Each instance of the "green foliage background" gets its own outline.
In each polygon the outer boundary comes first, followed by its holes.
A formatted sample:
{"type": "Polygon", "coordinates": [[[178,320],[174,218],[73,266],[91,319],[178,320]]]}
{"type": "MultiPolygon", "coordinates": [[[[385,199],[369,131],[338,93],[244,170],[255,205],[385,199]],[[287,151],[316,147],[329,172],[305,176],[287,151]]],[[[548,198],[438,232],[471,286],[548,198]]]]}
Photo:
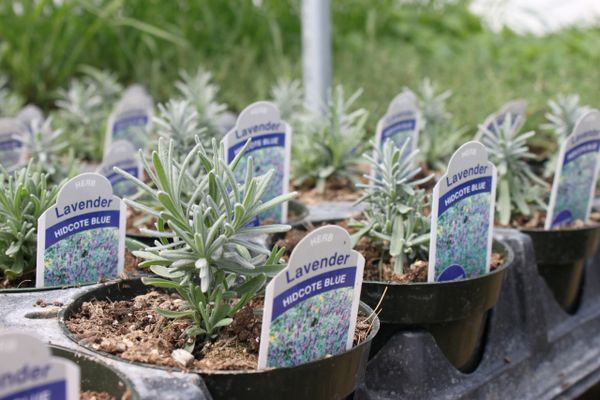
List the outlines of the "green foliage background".
{"type": "MultiPolygon", "coordinates": [[[[180,69],[194,70],[201,63],[214,72],[216,82],[222,86],[222,99],[237,111],[255,99],[266,98],[273,83],[280,76],[301,77],[300,0],[62,0],[8,0],[0,2],[0,72],[8,75],[14,88],[28,99],[48,107],[52,103],[55,88],[62,86],[86,64],[115,71],[125,83],[136,81],[147,85],[156,98],[163,100],[173,92],[172,85],[180,69]]],[[[371,130],[390,100],[404,85],[415,88],[419,79],[428,76],[455,93],[449,107],[460,123],[475,129],[476,124],[505,101],[515,97],[526,97],[530,103],[527,128],[537,128],[541,122],[548,98],[559,92],[579,92],[583,104],[596,104],[599,83],[600,28],[570,29],[544,37],[520,36],[508,30],[495,34],[486,29],[478,18],[468,11],[468,1],[460,0],[444,5],[439,1],[403,2],[392,0],[332,0],[335,82],[347,85],[349,92],[361,86],[366,90],[359,103],[371,112],[369,126],[371,130]]]]}

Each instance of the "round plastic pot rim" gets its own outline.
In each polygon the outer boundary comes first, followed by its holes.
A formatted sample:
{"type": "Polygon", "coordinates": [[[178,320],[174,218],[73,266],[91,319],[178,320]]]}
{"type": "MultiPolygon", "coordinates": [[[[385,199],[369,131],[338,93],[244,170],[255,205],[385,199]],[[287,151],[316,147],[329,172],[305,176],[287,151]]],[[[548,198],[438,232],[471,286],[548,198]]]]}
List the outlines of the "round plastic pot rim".
{"type": "Polygon", "coordinates": [[[291,367],[256,369],[224,370],[213,370],[189,369],[159,365],[128,360],[113,354],[94,349],[90,346],[81,343],[78,339],[67,327],[65,323],[65,315],[72,304],[80,298],[91,293],[99,287],[97,287],[82,293],[78,296],[68,305],[62,308],[58,315],[58,321],[62,331],[67,337],[75,343],[95,353],[114,360],[130,364],[174,372],[179,372],[194,373],[202,375],[218,375],[223,376],[245,374],[260,374],[269,373],[276,370],[289,370],[314,365],[323,361],[332,359],[356,350],[368,344],[375,336],[379,330],[380,322],[376,313],[365,303],[360,300],[359,307],[359,311],[362,311],[368,315],[371,322],[371,329],[368,336],[362,342],[343,352],[291,367]]]}
{"type": "Polygon", "coordinates": [[[63,358],[59,355],[55,355],[52,351],[54,349],[65,352],[71,353],[75,357],[85,359],[86,361],[95,363],[109,370],[117,376],[125,386],[126,388],[131,394],[132,399],[139,399],[139,395],[135,389],[133,384],[129,378],[124,374],[120,371],[104,362],[93,355],[87,354],[73,349],[58,345],[54,344],[49,344],[49,347],[53,356],[63,358]]]}
{"type": "Polygon", "coordinates": [[[453,285],[470,282],[497,274],[502,272],[510,265],[514,262],[514,253],[511,247],[507,245],[504,241],[494,238],[493,243],[503,247],[505,255],[503,264],[495,269],[485,274],[463,279],[439,282],[408,282],[404,283],[398,282],[392,282],[369,280],[363,280],[363,284],[367,283],[367,284],[391,286],[431,286],[429,285],[444,286],[453,285]]]}
{"type": "Polygon", "coordinates": [[[114,279],[114,280],[98,282],[84,283],[79,284],[63,285],[48,286],[40,288],[33,287],[13,288],[0,289],[0,294],[13,294],[35,292],[39,292],[56,290],[87,287],[100,284],[114,283],[119,281],[122,279],[114,279]]]}
{"type": "Polygon", "coordinates": [[[521,232],[526,233],[531,233],[540,234],[544,233],[557,235],[572,232],[591,231],[595,230],[600,229],[600,223],[591,223],[581,227],[567,227],[563,229],[554,229],[548,230],[541,228],[512,228],[521,232]]]}
{"type": "MultiPolygon", "coordinates": [[[[289,209],[293,209],[300,210],[298,217],[291,221],[286,222],[293,227],[302,226],[306,222],[306,218],[309,214],[309,211],[307,205],[297,200],[289,200],[289,209]]],[[[155,237],[151,235],[147,235],[137,231],[126,231],[126,236],[132,239],[140,241],[154,239],[155,237]]]]}

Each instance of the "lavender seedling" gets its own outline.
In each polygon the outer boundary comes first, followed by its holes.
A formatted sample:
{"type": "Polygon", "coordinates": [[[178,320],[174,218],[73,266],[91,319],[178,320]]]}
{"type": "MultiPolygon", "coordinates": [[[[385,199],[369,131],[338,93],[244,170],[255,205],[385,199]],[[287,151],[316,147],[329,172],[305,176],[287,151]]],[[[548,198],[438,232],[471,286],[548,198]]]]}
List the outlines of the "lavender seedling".
{"type": "Polygon", "coordinates": [[[271,96],[274,102],[277,106],[283,119],[292,123],[304,112],[304,95],[302,85],[299,80],[279,79],[271,90],[271,96]]]}
{"type": "Polygon", "coordinates": [[[62,155],[68,147],[68,142],[65,140],[62,129],[53,129],[52,124],[52,116],[43,121],[35,119],[31,123],[31,129],[28,135],[18,137],[23,141],[28,150],[29,156],[49,178],[53,183],[57,184],[66,178],[72,177],[75,171],[74,164],[74,155],[72,149],[68,149],[66,157],[62,155]]]}
{"type": "Polygon", "coordinates": [[[496,165],[498,174],[496,210],[499,224],[508,225],[516,212],[526,216],[531,216],[535,207],[545,208],[544,195],[547,185],[543,180],[534,174],[527,161],[535,158],[535,155],[530,152],[526,141],[534,135],[534,131],[518,134],[516,127],[512,122],[513,118],[511,114],[508,114],[500,126],[493,120],[491,129],[480,124],[481,135],[480,140],[488,150],[490,155],[490,161],[496,165]]]}
{"type": "Polygon", "coordinates": [[[18,112],[24,104],[24,100],[17,94],[12,92],[8,87],[8,79],[4,76],[0,76],[0,117],[14,117],[18,112]]]}
{"type": "MultiPolygon", "coordinates": [[[[188,101],[191,106],[195,109],[197,116],[198,126],[206,130],[205,136],[212,138],[220,138],[221,132],[219,122],[227,109],[226,105],[222,104],[217,101],[217,96],[220,88],[212,82],[212,74],[201,67],[199,67],[195,75],[191,75],[184,71],[180,75],[182,79],[174,84],[183,100],[188,101]]],[[[210,139],[207,144],[206,148],[210,148],[210,139]]]]}
{"type": "Polygon", "coordinates": [[[191,319],[192,324],[186,333],[192,338],[203,337],[208,340],[214,338],[220,329],[231,323],[233,315],[253,298],[264,287],[266,280],[285,267],[279,262],[284,249],[275,248],[270,251],[254,241],[258,234],[284,232],[290,229],[290,225],[276,225],[248,226],[255,216],[294,197],[295,193],[279,196],[263,203],[260,199],[268,187],[273,171],[261,176],[253,176],[252,159],[248,157],[245,182],[239,185],[234,173],[250,141],[229,165],[225,162],[223,145],[213,140],[211,155],[199,141],[180,163],[175,159],[174,142],[160,138],[157,151],[152,152],[151,162],[144,159],[144,167],[155,189],[121,170],[115,170],[134,183],[151,198],[159,207],[148,206],[126,199],[125,203],[157,218],[156,230],[144,232],[158,237],[154,246],[133,253],[144,260],[140,265],[151,269],[159,278],[143,278],[145,284],[176,289],[186,302],[185,308],[179,311],[156,310],[167,317],[191,319]],[[195,160],[202,167],[201,173],[191,175],[187,169],[195,160]]]}
{"type": "Polygon", "coordinates": [[[361,94],[361,89],[345,99],[343,87],[337,86],[332,92],[330,98],[323,115],[314,113],[296,126],[296,132],[292,149],[292,157],[294,180],[295,185],[309,184],[316,186],[322,194],[325,190],[326,181],[331,178],[345,178],[354,183],[360,172],[356,168],[358,156],[364,152],[364,143],[365,125],[368,114],[366,110],[362,108],[352,110],[353,105],[361,94]]]}
{"type": "Polygon", "coordinates": [[[35,270],[36,264],[37,238],[37,221],[40,215],[54,203],[59,189],[59,185],[51,186],[48,181],[48,176],[44,173],[39,171],[31,161],[27,166],[11,174],[0,170],[0,233],[0,270],[1,276],[0,287],[5,286],[11,281],[35,270]]]}
{"type": "Polygon", "coordinates": [[[109,115],[112,110],[117,95],[114,90],[121,89],[114,77],[107,73],[96,72],[81,79],[72,80],[67,89],[59,89],[56,104],[59,110],[57,114],[57,121],[65,133],[68,142],[75,152],[77,158],[92,161],[100,161],[102,158],[106,125],[109,115]]]}
{"type": "Polygon", "coordinates": [[[429,167],[439,170],[445,170],[448,159],[459,146],[466,131],[466,127],[458,127],[452,119],[452,115],[446,110],[446,103],[453,93],[448,90],[441,93],[438,93],[434,84],[426,77],[419,85],[417,93],[416,93],[424,124],[420,135],[419,146],[423,153],[425,161],[429,167]]]}
{"type": "Polygon", "coordinates": [[[408,157],[402,157],[408,144],[408,140],[400,149],[396,147],[393,141],[386,141],[382,150],[375,148],[373,155],[364,156],[374,168],[375,174],[367,177],[369,181],[367,185],[358,185],[367,191],[357,203],[365,203],[364,219],[351,224],[360,230],[352,236],[354,245],[365,235],[370,242],[376,243],[381,250],[380,267],[381,272],[387,251],[393,261],[395,273],[402,274],[405,268],[419,258],[425,258],[428,251],[430,225],[429,218],[423,215],[424,210],[429,204],[428,195],[419,186],[428,181],[431,177],[416,179],[422,169],[413,166],[414,160],[418,155],[418,150],[413,151],[408,157]]]}
{"type": "MultiPolygon", "coordinates": [[[[590,107],[580,104],[579,94],[565,95],[560,94],[554,99],[549,100],[548,104],[550,111],[545,114],[547,122],[540,127],[552,133],[555,141],[559,146],[573,130],[578,119],[584,114],[590,110],[590,107]]],[[[553,152],[546,162],[544,168],[544,177],[549,177],[554,174],[556,167],[558,152],[553,152]]]]}

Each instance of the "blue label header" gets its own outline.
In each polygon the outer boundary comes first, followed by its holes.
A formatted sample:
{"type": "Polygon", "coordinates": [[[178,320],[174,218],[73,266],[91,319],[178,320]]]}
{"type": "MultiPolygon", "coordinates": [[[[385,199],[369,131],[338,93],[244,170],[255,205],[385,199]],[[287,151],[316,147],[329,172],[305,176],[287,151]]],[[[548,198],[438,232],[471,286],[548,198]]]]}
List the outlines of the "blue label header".
{"type": "Polygon", "coordinates": [[[0,398],[0,400],[28,400],[33,399],[56,400],[66,400],[66,381],[62,380],[45,384],[26,389],[17,393],[10,394],[10,395],[0,398]]]}
{"type": "MultiPolygon", "coordinates": [[[[285,133],[281,132],[254,136],[245,154],[249,154],[253,151],[264,148],[273,147],[285,147],[285,133]]],[[[230,162],[234,159],[236,155],[246,143],[245,141],[242,141],[228,149],[228,162],[230,162]]]]}
{"type": "Polygon", "coordinates": [[[119,120],[114,123],[112,132],[115,133],[121,130],[126,129],[133,126],[142,126],[147,124],[148,120],[148,114],[142,115],[137,115],[124,118],[119,120]]]}
{"type": "Polygon", "coordinates": [[[381,137],[382,141],[394,135],[399,132],[414,130],[416,125],[416,119],[412,118],[413,119],[408,119],[399,121],[383,129],[381,137]]]}
{"type": "Polygon", "coordinates": [[[110,210],[108,211],[99,211],[76,216],[66,220],[47,228],[45,238],[46,238],[45,249],[47,249],[51,246],[59,241],[79,232],[106,227],[113,227],[118,228],[120,220],[120,210],[110,210]]]}
{"type": "Polygon", "coordinates": [[[440,197],[438,208],[438,215],[440,216],[450,207],[455,203],[463,199],[480,193],[491,192],[492,178],[491,176],[487,176],[474,179],[466,182],[458,186],[440,197]]]}
{"type": "Polygon", "coordinates": [[[591,140],[580,144],[574,147],[566,152],[563,165],[567,165],[570,162],[585,154],[593,152],[598,152],[600,145],[600,140],[591,140]]]}
{"type": "Polygon", "coordinates": [[[325,292],[341,288],[354,286],[356,273],[356,266],[353,266],[323,273],[306,280],[288,289],[274,298],[272,314],[271,320],[273,320],[298,303],[325,292]]]}

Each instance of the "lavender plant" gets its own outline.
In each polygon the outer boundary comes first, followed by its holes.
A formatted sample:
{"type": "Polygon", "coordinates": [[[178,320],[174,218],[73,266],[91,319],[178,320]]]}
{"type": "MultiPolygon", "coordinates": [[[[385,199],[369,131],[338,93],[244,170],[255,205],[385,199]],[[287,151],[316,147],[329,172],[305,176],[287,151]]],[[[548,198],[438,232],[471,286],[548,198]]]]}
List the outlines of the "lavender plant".
{"type": "Polygon", "coordinates": [[[176,289],[186,302],[185,309],[178,311],[157,310],[163,315],[173,318],[188,318],[193,321],[186,333],[192,338],[203,337],[210,340],[216,336],[219,329],[232,323],[232,316],[255,296],[264,286],[267,278],[272,276],[285,266],[279,262],[284,250],[276,247],[269,251],[253,239],[259,234],[285,232],[291,228],[287,225],[264,225],[255,227],[247,226],[257,215],[293,198],[295,193],[279,196],[262,203],[260,199],[267,189],[273,174],[272,170],[261,176],[254,176],[252,157],[247,159],[246,180],[239,185],[234,173],[250,141],[229,165],[224,160],[224,148],[213,139],[211,155],[199,141],[180,163],[175,159],[174,142],[161,138],[150,162],[144,159],[144,167],[155,189],[121,170],[115,170],[134,183],[160,206],[151,207],[126,199],[127,204],[157,218],[154,231],[144,231],[159,238],[153,246],[133,253],[144,260],[140,265],[149,267],[159,278],[144,278],[145,284],[176,289]],[[189,174],[188,168],[197,159],[202,169],[199,174],[189,174]]]}
{"type": "Polygon", "coordinates": [[[68,147],[69,143],[65,140],[62,129],[54,129],[52,126],[52,116],[42,121],[37,119],[32,120],[29,134],[18,138],[23,141],[27,148],[29,153],[29,157],[38,165],[42,172],[46,173],[49,179],[52,183],[57,184],[66,178],[72,177],[75,172],[73,149],[67,149],[66,155],[62,155],[68,147]]]}
{"type": "MultiPolygon", "coordinates": [[[[197,113],[198,126],[206,130],[205,136],[220,138],[221,132],[219,122],[227,109],[226,105],[219,103],[217,97],[220,88],[212,82],[212,74],[201,67],[199,67],[195,75],[191,75],[184,71],[180,73],[181,80],[175,83],[175,86],[184,100],[187,100],[197,113]]],[[[207,146],[210,147],[210,141],[207,146]]]]}
{"type": "Polygon", "coordinates": [[[369,113],[363,108],[352,110],[354,104],[361,94],[362,90],[357,91],[349,97],[345,98],[343,86],[337,86],[331,93],[324,114],[314,112],[295,126],[296,132],[292,149],[293,176],[295,185],[309,184],[316,186],[320,192],[324,192],[327,179],[332,178],[346,178],[354,183],[359,172],[356,167],[358,156],[364,152],[364,143],[365,123],[369,113]]]}
{"type": "Polygon", "coordinates": [[[205,128],[201,128],[199,123],[198,114],[192,105],[186,100],[170,100],[165,104],[158,104],[159,115],[153,118],[158,136],[168,140],[173,140],[174,150],[176,155],[175,158],[181,161],[196,144],[196,137],[206,146],[210,146],[211,140],[209,131],[205,128]]]}
{"type": "Polygon", "coordinates": [[[4,286],[11,281],[22,276],[27,273],[35,270],[36,262],[37,236],[37,221],[40,215],[54,203],[59,189],[59,185],[53,186],[49,184],[47,175],[39,170],[31,161],[26,167],[9,174],[5,171],[0,171],[0,275],[2,279],[0,286],[4,286]]]}
{"type": "MultiPolygon", "coordinates": [[[[578,119],[591,108],[580,104],[579,94],[564,95],[560,94],[554,99],[549,100],[548,104],[550,111],[545,114],[547,122],[540,127],[552,133],[555,141],[559,146],[573,130],[578,119]]],[[[544,177],[549,177],[554,174],[556,167],[558,152],[553,152],[548,159],[544,167],[544,177]]]]}
{"type": "Polygon", "coordinates": [[[298,117],[304,110],[303,104],[304,104],[302,85],[299,80],[279,79],[271,90],[271,96],[274,102],[280,111],[282,119],[283,119],[291,123],[297,119],[298,117]]]}
{"type": "Polygon", "coordinates": [[[419,107],[424,123],[420,136],[419,146],[423,153],[425,161],[430,168],[441,170],[445,170],[448,159],[460,144],[466,131],[466,127],[460,127],[453,121],[452,116],[446,109],[446,103],[453,94],[449,89],[441,93],[437,92],[435,84],[429,78],[425,78],[419,85],[416,94],[418,99],[419,107]]]}
{"type": "Polygon", "coordinates": [[[496,165],[498,173],[496,211],[499,224],[508,225],[512,217],[519,213],[525,216],[531,216],[536,207],[545,208],[544,197],[547,185],[543,180],[534,174],[527,161],[536,158],[530,151],[527,145],[527,140],[535,135],[534,131],[519,134],[515,126],[512,122],[513,116],[509,113],[500,126],[493,120],[491,129],[480,124],[480,140],[488,149],[490,156],[490,161],[496,165]]]}
{"type": "Polygon", "coordinates": [[[58,108],[57,121],[66,134],[67,140],[74,151],[78,159],[83,159],[91,161],[100,161],[102,158],[106,125],[107,120],[117,97],[116,92],[120,93],[120,86],[113,75],[95,70],[91,70],[83,79],[75,79],[71,81],[67,89],[58,90],[56,105],[58,108]]]}
{"type": "Polygon", "coordinates": [[[0,117],[14,117],[20,109],[24,103],[23,99],[18,95],[10,90],[8,86],[8,79],[4,76],[0,76],[0,117]]]}
{"type": "Polygon", "coordinates": [[[375,173],[370,176],[366,176],[369,180],[368,184],[358,186],[366,188],[366,192],[358,202],[367,204],[362,221],[355,221],[352,225],[360,230],[352,236],[354,245],[366,234],[369,241],[375,243],[381,250],[380,265],[382,269],[387,251],[394,262],[394,272],[402,274],[405,268],[418,258],[425,258],[428,250],[430,223],[428,218],[423,214],[424,210],[429,204],[429,197],[419,186],[428,181],[431,177],[416,179],[422,168],[413,166],[418,155],[418,150],[413,151],[408,157],[402,157],[408,144],[407,140],[400,149],[396,147],[393,141],[386,141],[382,150],[375,148],[373,156],[365,155],[366,160],[375,168],[375,173]]]}

